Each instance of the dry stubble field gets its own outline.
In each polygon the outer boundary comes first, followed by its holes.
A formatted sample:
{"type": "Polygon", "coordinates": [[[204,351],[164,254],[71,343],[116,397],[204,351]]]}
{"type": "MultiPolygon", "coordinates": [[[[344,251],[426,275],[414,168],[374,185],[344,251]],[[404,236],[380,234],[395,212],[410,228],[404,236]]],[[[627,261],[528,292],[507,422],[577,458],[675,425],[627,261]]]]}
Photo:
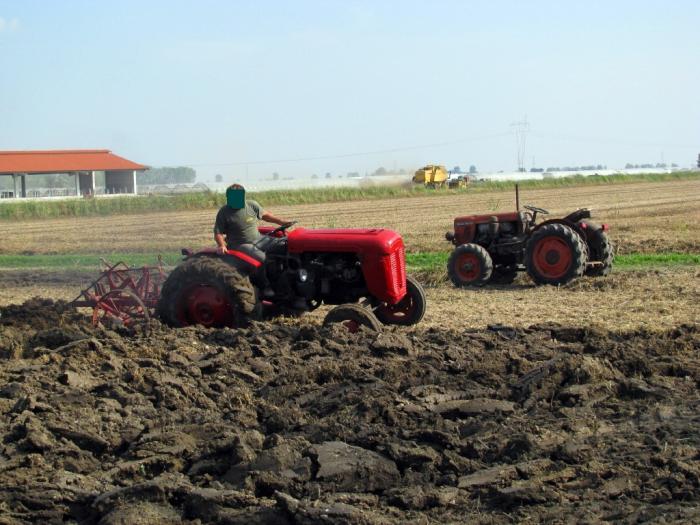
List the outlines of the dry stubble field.
{"type": "MultiPolygon", "coordinates": [[[[525,326],[545,320],[577,325],[593,323],[606,328],[664,328],[697,321],[700,296],[700,269],[695,267],[615,271],[609,278],[601,280],[584,279],[568,288],[534,287],[522,276],[513,287],[493,287],[480,290],[456,290],[446,284],[428,289],[429,307],[424,326],[478,327],[497,323],[525,326]]],[[[521,201],[549,209],[555,217],[583,206],[593,209],[595,219],[610,224],[612,238],[619,253],[700,252],[700,181],[641,183],[557,189],[542,189],[523,192],[521,201]]],[[[212,220],[216,210],[16,222],[0,222],[1,253],[28,254],[163,252],[174,252],[183,246],[197,247],[210,244],[212,220]]],[[[404,237],[408,250],[414,252],[448,250],[449,246],[443,237],[455,216],[471,213],[486,213],[513,209],[514,194],[507,192],[488,192],[475,194],[275,207],[272,211],[281,217],[298,220],[303,227],[387,227],[399,231],[404,237]]],[[[90,275],[78,272],[16,272],[5,270],[0,275],[0,304],[19,302],[35,295],[70,300],[90,275]]]]}
{"type": "MultiPolygon", "coordinates": [[[[510,287],[458,291],[444,284],[428,289],[429,311],[419,327],[352,334],[310,320],[254,324],[245,330],[154,327],[150,330],[94,327],[88,318],[48,300],[33,300],[19,306],[2,306],[35,295],[70,299],[86,276],[85,271],[0,271],[0,507],[1,523],[197,523],[322,524],[485,523],[579,523],[698,523],[700,494],[700,326],[679,326],[695,320],[700,295],[698,266],[615,270],[607,279],[584,279],[566,288],[533,287],[523,278],[510,287]]],[[[527,200],[561,213],[578,205],[596,206],[599,218],[613,224],[613,237],[624,250],[698,251],[698,183],[606,188],[538,192],[527,200]]],[[[194,245],[207,243],[212,212],[0,225],[4,251],[105,253],[112,242],[117,250],[173,250],[181,241],[194,245]]],[[[309,225],[385,225],[403,232],[413,250],[447,248],[439,238],[453,216],[462,211],[492,211],[505,194],[282,208],[278,212],[309,225]]]]}

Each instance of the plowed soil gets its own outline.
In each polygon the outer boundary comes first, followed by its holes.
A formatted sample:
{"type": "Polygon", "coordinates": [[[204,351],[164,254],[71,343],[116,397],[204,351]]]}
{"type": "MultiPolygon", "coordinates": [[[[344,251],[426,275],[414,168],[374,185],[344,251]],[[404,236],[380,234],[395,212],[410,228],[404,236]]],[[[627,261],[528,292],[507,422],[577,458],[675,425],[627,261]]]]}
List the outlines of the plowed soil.
{"type": "Polygon", "coordinates": [[[684,324],[670,330],[619,332],[548,325],[515,328],[499,325],[477,330],[424,329],[351,334],[313,324],[256,324],[245,330],[170,329],[155,323],[149,328],[93,328],[86,317],[60,303],[39,299],[0,309],[0,523],[345,523],[408,523],[617,522],[700,522],[700,326],[684,324]]]}

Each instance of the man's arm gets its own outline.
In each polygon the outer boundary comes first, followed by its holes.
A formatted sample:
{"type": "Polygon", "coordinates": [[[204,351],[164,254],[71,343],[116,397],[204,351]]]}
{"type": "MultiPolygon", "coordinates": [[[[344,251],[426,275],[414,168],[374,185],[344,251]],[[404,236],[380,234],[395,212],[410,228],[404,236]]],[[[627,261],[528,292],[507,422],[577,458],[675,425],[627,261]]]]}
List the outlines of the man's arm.
{"type": "Polygon", "coordinates": [[[220,209],[220,211],[217,214],[214,227],[214,238],[217,245],[217,249],[218,253],[223,254],[227,251],[225,236],[222,232],[223,232],[223,217],[220,209]]]}
{"type": "Polygon", "coordinates": [[[265,212],[261,217],[261,219],[267,222],[268,222],[280,225],[280,226],[286,224],[291,221],[284,220],[275,216],[269,212],[265,212]]]}
{"type": "Polygon", "coordinates": [[[226,252],[227,249],[226,244],[225,237],[224,235],[219,233],[215,233],[214,235],[215,241],[217,245],[217,249],[218,253],[222,254],[226,252]]]}

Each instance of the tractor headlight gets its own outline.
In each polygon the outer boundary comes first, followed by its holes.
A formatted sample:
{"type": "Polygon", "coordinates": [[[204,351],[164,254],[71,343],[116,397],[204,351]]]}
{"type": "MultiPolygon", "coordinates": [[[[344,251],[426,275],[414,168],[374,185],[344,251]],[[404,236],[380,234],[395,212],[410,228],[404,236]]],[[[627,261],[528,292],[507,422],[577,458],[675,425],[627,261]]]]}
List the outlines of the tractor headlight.
{"type": "Polygon", "coordinates": [[[455,236],[453,232],[447,232],[445,235],[446,240],[450,242],[452,242],[453,241],[455,236]]]}
{"type": "Polygon", "coordinates": [[[305,269],[301,269],[299,270],[298,271],[298,278],[299,282],[303,283],[307,282],[308,278],[308,273],[305,269]]]}

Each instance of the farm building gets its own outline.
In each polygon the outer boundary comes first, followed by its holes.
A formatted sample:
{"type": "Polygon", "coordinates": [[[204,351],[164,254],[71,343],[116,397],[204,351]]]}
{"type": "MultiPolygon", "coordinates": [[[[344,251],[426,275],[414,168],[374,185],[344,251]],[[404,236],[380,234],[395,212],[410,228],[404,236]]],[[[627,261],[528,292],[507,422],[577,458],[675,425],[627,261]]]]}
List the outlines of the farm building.
{"type": "Polygon", "coordinates": [[[13,198],[39,197],[51,195],[37,190],[28,190],[33,176],[57,175],[75,177],[75,188],[64,189],[62,195],[94,195],[98,193],[111,194],[137,194],[136,173],[148,169],[148,167],[118,156],[107,150],[49,150],[47,151],[0,151],[0,177],[5,176],[12,177],[12,185],[1,194],[3,198],[13,198]],[[100,188],[96,187],[96,180],[99,176],[101,183],[100,188]]]}

